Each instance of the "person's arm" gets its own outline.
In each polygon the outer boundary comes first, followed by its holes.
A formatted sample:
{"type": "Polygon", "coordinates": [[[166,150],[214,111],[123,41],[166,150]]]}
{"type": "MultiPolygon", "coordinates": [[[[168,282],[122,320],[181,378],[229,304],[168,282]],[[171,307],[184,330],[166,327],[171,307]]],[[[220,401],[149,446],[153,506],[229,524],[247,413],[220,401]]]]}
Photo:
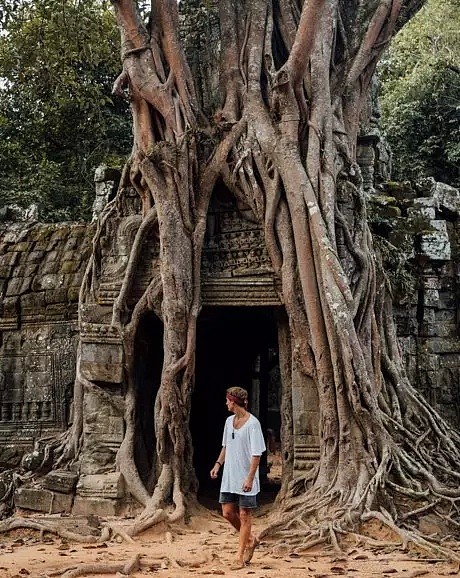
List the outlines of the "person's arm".
{"type": "Polygon", "coordinates": [[[253,481],[258,467],[260,462],[261,456],[253,456],[252,457],[248,474],[242,486],[242,490],[246,492],[251,490],[253,485],[253,481]]]}
{"type": "Polygon", "coordinates": [[[217,478],[219,470],[223,465],[225,460],[226,448],[224,447],[223,446],[218,457],[210,473],[211,478],[213,479],[217,478]]]}

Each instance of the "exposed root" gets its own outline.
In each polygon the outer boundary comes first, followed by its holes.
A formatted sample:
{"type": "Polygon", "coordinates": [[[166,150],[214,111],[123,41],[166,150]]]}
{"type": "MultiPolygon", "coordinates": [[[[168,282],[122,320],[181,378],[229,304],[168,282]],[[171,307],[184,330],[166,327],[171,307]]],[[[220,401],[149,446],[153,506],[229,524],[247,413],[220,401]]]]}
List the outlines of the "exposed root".
{"type": "Polygon", "coordinates": [[[125,563],[117,564],[82,564],[75,567],[74,566],[64,571],[61,575],[62,578],[76,578],[81,576],[85,576],[93,574],[114,574],[118,573],[124,576],[130,576],[141,568],[140,559],[141,554],[136,554],[132,559],[125,563]]]}
{"type": "Polygon", "coordinates": [[[415,531],[405,530],[396,525],[389,515],[381,512],[372,511],[362,514],[362,520],[365,521],[373,518],[378,520],[393,530],[401,539],[403,549],[407,549],[408,545],[410,542],[430,554],[439,555],[443,556],[444,558],[460,562],[460,555],[451,549],[442,547],[429,541],[428,539],[415,531]]]}
{"type": "Polygon", "coordinates": [[[84,535],[74,532],[69,531],[62,527],[62,524],[57,523],[55,524],[49,522],[41,521],[25,518],[19,518],[13,517],[0,522],[0,533],[20,528],[38,530],[41,534],[46,532],[57,535],[64,539],[81,543],[96,543],[99,539],[93,535],[84,535]]]}

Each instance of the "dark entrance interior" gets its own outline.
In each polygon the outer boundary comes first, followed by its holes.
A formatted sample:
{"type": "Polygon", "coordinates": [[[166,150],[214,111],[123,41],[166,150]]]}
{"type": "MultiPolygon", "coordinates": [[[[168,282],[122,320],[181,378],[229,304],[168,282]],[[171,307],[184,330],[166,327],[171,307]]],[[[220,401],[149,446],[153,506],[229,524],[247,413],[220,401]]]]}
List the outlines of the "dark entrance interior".
{"type": "MultiPolygon", "coordinates": [[[[216,499],[220,482],[210,480],[209,473],[220,450],[224,421],[229,416],[225,404],[225,392],[227,388],[236,385],[248,390],[250,402],[249,410],[259,418],[266,438],[270,434],[279,439],[280,421],[279,403],[280,389],[276,308],[272,307],[207,307],[202,310],[198,323],[197,336],[196,380],[192,402],[191,421],[190,426],[193,440],[195,469],[199,482],[199,499],[211,493],[216,499]]],[[[260,471],[262,486],[267,474],[267,456],[265,452],[261,464],[260,471]]]]}
{"type": "Polygon", "coordinates": [[[156,396],[160,385],[163,360],[163,324],[151,311],[142,318],[137,331],[135,345],[134,378],[136,390],[136,422],[135,461],[141,478],[148,490],[152,491],[154,486],[156,465],[154,462],[156,454],[156,441],[154,423],[154,409],[156,396]]]}

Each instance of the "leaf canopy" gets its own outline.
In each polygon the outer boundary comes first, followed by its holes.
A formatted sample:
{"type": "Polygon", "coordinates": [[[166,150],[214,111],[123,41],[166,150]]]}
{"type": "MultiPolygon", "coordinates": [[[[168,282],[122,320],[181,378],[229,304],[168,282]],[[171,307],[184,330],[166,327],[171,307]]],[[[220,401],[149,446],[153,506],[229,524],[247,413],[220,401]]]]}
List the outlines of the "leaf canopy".
{"type": "Polygon", "coordinates": [[[105,3],[91,0],[82,1],[8,2],[2,14],[3,33],[0,38],[0,162],[3,168],[0,178],[0,197],[3,203],[14,202],[24,206],[36,201],[40,207],[41,218],[47,220],[88,218],[94,192],[93,175],[94,167],[104,162],[120,164],[130,149],[131,133],[131,121],[127,105],[119,99],[111,97],[111,86],[120,69],[119,52],[119,39],[112,12],[105,3]]]}

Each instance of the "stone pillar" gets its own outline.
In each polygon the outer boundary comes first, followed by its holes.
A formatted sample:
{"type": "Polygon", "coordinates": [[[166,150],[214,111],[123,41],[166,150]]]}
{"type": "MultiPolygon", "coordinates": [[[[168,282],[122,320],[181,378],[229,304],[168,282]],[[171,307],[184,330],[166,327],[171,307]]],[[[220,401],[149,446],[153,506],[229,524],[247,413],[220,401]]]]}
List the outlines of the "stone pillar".
{"type": "Polygon", "coordinates": [[[319,400],[316,386],[312,378],[304,375],[297,369],[293,368],[292,375],[292,399],[294,450],[294,472],[300,473],[304,470],[309,469],[319,458],[319,400]]]}

